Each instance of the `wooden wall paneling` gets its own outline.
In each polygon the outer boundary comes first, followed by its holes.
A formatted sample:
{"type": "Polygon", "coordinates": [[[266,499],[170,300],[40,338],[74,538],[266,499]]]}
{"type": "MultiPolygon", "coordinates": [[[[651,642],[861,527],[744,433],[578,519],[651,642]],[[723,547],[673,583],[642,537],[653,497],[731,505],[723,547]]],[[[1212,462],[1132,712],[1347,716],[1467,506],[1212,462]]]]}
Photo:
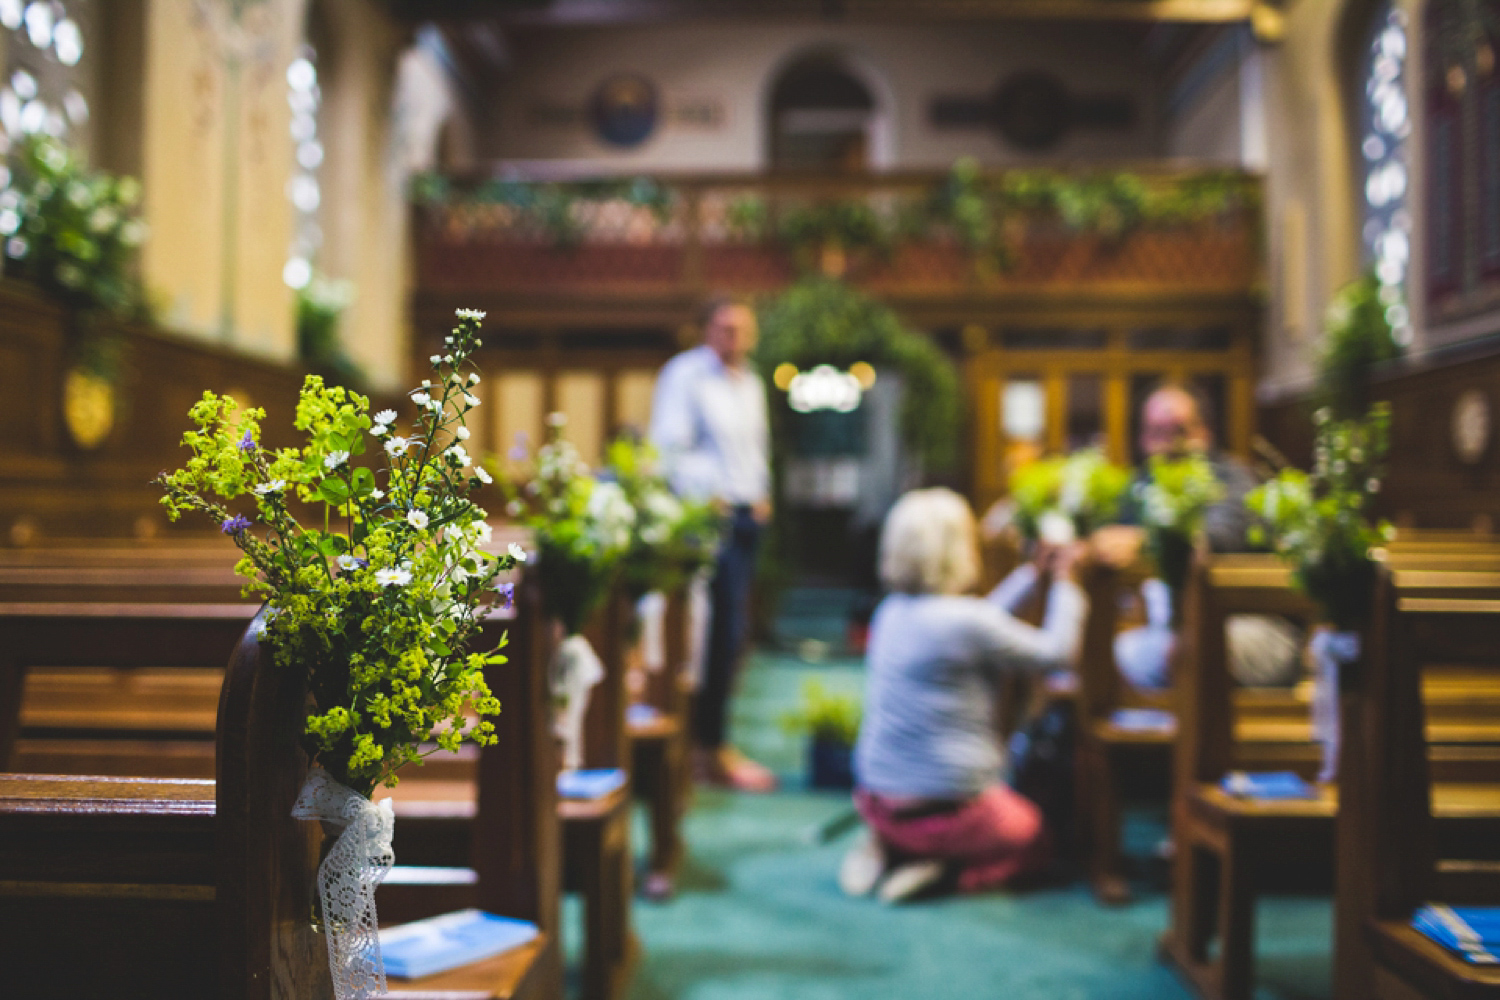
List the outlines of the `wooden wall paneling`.
{"type": "Polygon", "coordinates": [[[517,435],[523,435],[530,449],[535,449],[544,439],[544,376],[538,371],[503,369],[490,383],[494,386],[493,399],[493,429],[496,451],[504,457],[517,444],[517,435]]]}
{"type": "Polygon", "coordinates": [[[642,433],[648,432],[657,373],[657,369],[621,369],[615,382],[617,428],[630,427],[642,433]]]}
{"type": "Polygon", "coordinates": [[[604,375],[596,370],[565,369],[556,374],[556,409],[568,418],[563,435],[576,446],[582,460],[592,466],[597,466],[602,457],[606,431],[606,384],[604,375]]]}

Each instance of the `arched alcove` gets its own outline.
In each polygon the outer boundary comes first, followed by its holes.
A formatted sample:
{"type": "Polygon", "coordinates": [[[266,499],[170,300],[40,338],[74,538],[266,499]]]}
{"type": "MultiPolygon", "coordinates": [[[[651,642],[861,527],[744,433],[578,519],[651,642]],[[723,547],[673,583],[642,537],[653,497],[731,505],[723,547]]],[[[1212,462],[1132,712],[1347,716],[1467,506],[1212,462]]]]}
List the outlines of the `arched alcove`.
{"type": "Polygon", "coordinates": [[[833,49],[816,49],[799,54],[780,67],[771,80],[767,103],[768,166],[777,171],[811,171],[856,172],[887,167],[890,159],[889,122],[889,100],[878,77],[855,56],[833,49]]]}

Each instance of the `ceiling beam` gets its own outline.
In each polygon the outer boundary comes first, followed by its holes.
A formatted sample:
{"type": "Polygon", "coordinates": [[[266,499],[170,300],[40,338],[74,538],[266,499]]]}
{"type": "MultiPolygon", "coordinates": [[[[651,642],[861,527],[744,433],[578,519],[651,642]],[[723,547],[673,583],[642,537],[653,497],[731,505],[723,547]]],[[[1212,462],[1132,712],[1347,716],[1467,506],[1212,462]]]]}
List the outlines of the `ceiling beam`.
{"type": "Polygon", "coordinates": [[[701,20],[771,20],[932,22],[937,21],[1093,21],[1174,22],[1209,24],[1247,21],[1260,0],[549,0],[387,0],[397,15],[410,20],[496,19],[506,23],[569,25],[649,23],[701,20]]]}

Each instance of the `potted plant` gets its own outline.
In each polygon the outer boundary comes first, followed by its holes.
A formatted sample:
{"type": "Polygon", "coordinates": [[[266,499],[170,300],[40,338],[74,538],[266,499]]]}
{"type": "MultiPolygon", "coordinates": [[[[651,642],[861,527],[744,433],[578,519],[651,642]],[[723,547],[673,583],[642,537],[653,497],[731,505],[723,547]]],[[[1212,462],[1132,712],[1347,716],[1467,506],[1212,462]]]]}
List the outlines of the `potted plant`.
{"type": "Polygon", "coordinates": [[[550,667],[550,682],[557,713],[557,734],[563,742],[563,768],[575,771],[582,765],[583,722],[590,690],[604,678],[604,667],[582,630],[605,597],[631,542],[635,512],[618,484],[596,479],[563,433],[567,419],[559,412],[547,417],[548,437],[527,468],[528,455],[519,443],[510,456],[520,475],[504,480],[508,512],[530,531],[538,553],[536,572],[541,584],[543,612],[560,624],[563,635],[550,667]]]}
{"type": "Polygon", "coordinates": [[[189,413],[197,428],[182,439],[193,454],[183,469],[157,477],[171,519],[188,512],[208,515],[245,553],[235,569],[246,578],[246,592],[263,594],[267,603],[262,635],[280,668],[305,673],[311,702],[302,741],[313,767],[295,815],[321,821],[330,834],[319,870],[319,904],[339,1000],[385,992],[373,893],[392,863],[393,814],[388,799],[377,807],[369,798],[378,785],[395,785],[399,769],[439,750],[456,752],[463,740],[492,744],[498,704],[482,676],[485,666],[506,662],[499,650],[469,651],[487,605],[511,600],[511,584],[497,584],[497,576],[525,558],[523,551],[489,554],[490,526],[471,496],[493,481],[466,453],[467,417],[479,402],[471,391],[481,378],[471,365],[483,314],[460,310],[458,324],[432,363],[433,376],[409,394],[416,417],[403,429],[393,409],[370,414],[368,398],[307,376],[294,418],[308,442],[300,448],[267,449],[261,445],[262,411],[208,391],[189,413]],[[373,441],[375,462],[360,462],[373,441]]]}
{"type": "Polygon", "coordinates": [[[807,737],[807,756],[810,787],[819,789],[846,790],[854,786],[852,755],[861,722],[861,704],[856,696],[828,691],[818,680],[808,680],[802,688],[803,702],[798,709],[783,716],[782,723],[786,731],[807,737]]]}
{"type": "Polygon", "coordinates": [[[1250,529],[1251,542],[1270,545],[1293,569],[1293,581],[1321,610],[1325,623],[1315,632],[1309,648],[1318,670],[1313,710],[1315,733],[1325,745],[1321,781],[1335,778],[1338,740],[1338,680],[1340,664],[1354,663],[1360,654],[1360,634],[1370,618],[1377,567],[1373,550],[1393,536],[1388,522],[1370,520],[1369,505],[1380,489],[1381,468],[1389,443],[1389,407],[1384,403],[1373,405],[1363,419],[1336,420],[1326,407],[1314,413],[1315,435],[1314,466],[1311,474],[1288,468],[1246,496],[1246,505],[1260,520],[1250,529]]]}

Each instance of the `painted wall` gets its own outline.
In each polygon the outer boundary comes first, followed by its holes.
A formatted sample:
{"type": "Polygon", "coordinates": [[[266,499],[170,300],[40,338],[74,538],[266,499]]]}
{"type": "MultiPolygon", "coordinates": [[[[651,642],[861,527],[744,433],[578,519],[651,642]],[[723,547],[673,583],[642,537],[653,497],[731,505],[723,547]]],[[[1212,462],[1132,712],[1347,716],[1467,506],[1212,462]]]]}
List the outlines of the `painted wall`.
{"type": "Polygon", "coordinates": [[[1131,160],[1160,154],[1150,68],[1136,39],[1106,27],[1073,24],[1064,33],[1035,25],[772,25],[756,23],[516,29],[506,34],[513,62],[492,95],[484,95],[490,118],[483,125],[482,155],[507,160],[585,160],[593,170],[753,171],[764,168],[767,159],[764,102],[778,70],[803,52],[827,47],[847,54],[888,112],[890,167],[944,169],[964,155],[992,164],[1045,161],[1131,160]],[[1077,130],[1041,157],[1016,150],[986,129],[937,129],[928,123],[928,104],[935,95],[988,95],[1007,74],[1024,68],[1054,71],[1076,94],[1134,94],[1139,114],[1135,126],[1127,131],[1077,130]],[[665,122],[640,147],[619,151],[594,138],[582,111],[598,83],[620,71],[642,73],[655,82],[667,111],[665,122]],[[703,129],[671,121],[673,107],[716,103],[724,112],[720,128],[703,129]]]}

